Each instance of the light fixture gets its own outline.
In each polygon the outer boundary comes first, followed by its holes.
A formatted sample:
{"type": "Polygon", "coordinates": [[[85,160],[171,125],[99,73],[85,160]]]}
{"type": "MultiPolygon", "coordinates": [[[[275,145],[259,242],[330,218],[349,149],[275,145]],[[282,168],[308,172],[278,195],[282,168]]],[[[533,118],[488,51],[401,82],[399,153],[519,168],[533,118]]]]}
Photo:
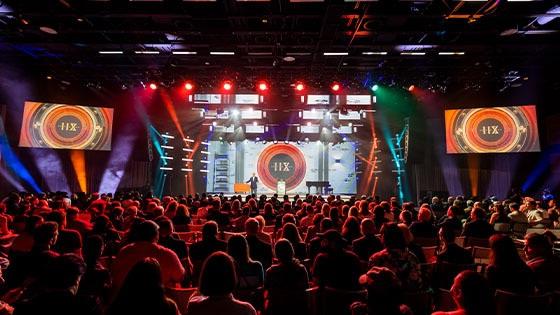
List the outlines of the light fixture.
{"type": "Polygon", "coordinates": [[[341,87],[339,83],[335,82],[331,85],[331,90],[336,93],[340,91],[341,89],[341,87]]]}
{"type": "Polygon", "coordinates": [[[231,81],[225,81],[222,86],[223,90],[226,91],[231,91],[233,87],[233,85],[231,81]]]}
{"type": "Polygon", "coordinates": [[[59,33],[54,29],[50,27],[46,26],[42,26],[38,28],[43,32],[51,35],[55,35],[59,33]]]}
{"type": "Polygon", "coordinates": [[[348,52],[324,52],[323,55],[326,56],[347,56],[348,54],[348,52]]]}
{"type": "Polygon", "coordinates": [[[192,91],[194,88],[194,84],[191,82],[186,82],[184,86],[187,91],[192,91]]]}
{"type": "Polygon", "coordinates": [[[404,51],[399,54],[404,55],[417,56],[421,56],[426,55],[426,52],[416,52],[408,51],[404,51]]]}
{"type": "Polygon", "coordinates": [[[389,53],[385,51],[365,51],[367,52],[362,52],[362,55],[386,55],[389,53]]]}
{"type": "Polygon", "coordinates": [[[299,82],[297,84],[296,82],[295,88],[296,90],[301,92],[302,91],[306,88],[305,87],[303,83],[299,82]]]}
{"type": "Polygon", "coordinates": [[[235,55],[235,52],[227,51],[210,51],[210,55],[235,55]]]}
{"type": "Polygon", "coordinates": [[[135,54],[142,54],[151,55],[158,54],[161,52],[157,51],[135,51],[135,54]]]}
{"type": "Polygon", "coordinates": [[[259,91],[263,92],[267,90],[268,90],[268,86],[266,82],[262,81],[260,82],[259,82],[257,86],[259,91]]]}
{"type": "Polygon", "coordinates": [[[455,51],[450,51],[446,52],[438,52],[438,55],[465,55],[465,52],[459,51],[453,52],[455,51]]]}
{"type": "Polygon", "coordinates": [[[102,54],[121,54],[125,53],[122,51],[112,50],[109,50],[105,51],[100,51],[97,53],[102,54]]]}
{"type": "Polygon", "coordinates": [[[415,88],[415,86],[414,85],[410,85],[408,88],[408,91],[412,92],[415,88]]]}
{"type": "Polygon", "coordinates": [[[372,86],[371,89],[371,90],[375,92],[376,91],[379,89],[379,86],[376,84],[372,86]]]}
{"type": "Polygon", "coordinates": [[[149,87],[151,90],[156,90],[158,87],[156,83],[151,83],[150,82],[149,87]]]}
{"type": "Polygon", "coordinates": [[[198,53],[195,51],[172,51],[172,54],[177,55],[195,55],[198,53]]]}

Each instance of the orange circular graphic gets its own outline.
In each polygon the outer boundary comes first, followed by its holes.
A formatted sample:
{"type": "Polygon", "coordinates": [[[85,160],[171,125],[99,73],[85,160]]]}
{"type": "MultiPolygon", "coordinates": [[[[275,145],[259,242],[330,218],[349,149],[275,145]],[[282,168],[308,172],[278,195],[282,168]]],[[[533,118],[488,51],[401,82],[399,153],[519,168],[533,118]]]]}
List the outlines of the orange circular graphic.
{"type": "Polygon", "coordinates": [[[284,180],[286,183],[286,191],[294,189],[304,180],[306,173],[306,165],[305,158],[301,150],[290,144],[274,144],[265,148],[259,155],[257,163],[257,172],[261,183],[271,190],[276,191],[278,180],[284,180]]]}

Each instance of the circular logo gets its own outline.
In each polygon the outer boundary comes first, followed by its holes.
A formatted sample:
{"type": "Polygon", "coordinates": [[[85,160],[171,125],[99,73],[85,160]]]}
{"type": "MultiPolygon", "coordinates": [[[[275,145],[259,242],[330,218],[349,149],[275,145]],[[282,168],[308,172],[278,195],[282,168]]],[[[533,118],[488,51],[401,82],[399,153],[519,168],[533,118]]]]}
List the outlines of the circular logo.
{"type": "Polygon", "coordinates": [[[302,182],[305,177],[306,171],[306,167],[305,158],[300,149],[290,144],[274,144],[265,148],[258,157],[257,166],[257,170],[260,182],[268,188],[274,191],[276,190],[278,180],[285,180],[287,191],[294,189],[302,182]]]}
{"type": "Polygon", "coordinates": [[[60,137],[67,138],[72,138],[79,134],[82,127],[81,122],[77,117],[68,115],[64,115],[57,120],[55,124],[55,128],[56,132],[60,137]]]}
{"type": "Polygon", "coordinates": [[[283,153],[281,153],[273,156],[268,164],[268,169],[270,173],[275,179],[280,180],[284,180],[293,176],[294,175],[295,167],[294,169],[295,164],[294,159],[288,155],[283,153]]]}
{"type": "Polygon", "coordinates": [[[504,127],[502,123],[498,120],[494,118],[488,118],[482,120],[479,124],[477,129],[478,135],[482,140],[489,142],[494,142],[500,140],[504,134],[504,127]]]}

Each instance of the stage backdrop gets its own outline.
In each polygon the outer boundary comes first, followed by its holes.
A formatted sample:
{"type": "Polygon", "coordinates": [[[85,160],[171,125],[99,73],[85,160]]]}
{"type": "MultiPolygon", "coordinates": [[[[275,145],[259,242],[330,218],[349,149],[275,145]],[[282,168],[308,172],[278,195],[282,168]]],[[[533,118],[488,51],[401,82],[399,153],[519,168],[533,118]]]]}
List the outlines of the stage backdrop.
{"type": "Polygon", "coordinates": [[[540,149],[535,106],[493,107],[489,108],[455,109],[445,111],[446,141],[447,153],[498,153],[521,152],[538,152],[540,149]]]}
{"type": "Polygon", "coordinates": [[[111,150],[111,140],[113,113],[113,109],[109,108],[90,107],[71,105],[35,102],[25,102],[19,145],[22,147],[32,147],[62,149],[95,150],[111,150]]]}
{"type": "MultiPolygon", "coordinates": [[[[306,181],[328,181],[332,187],[334,193],[343,194],[356,194],[355,145],[352,141],[335,144],[326,144],[319,142],[313,142],[265,143],[246,140],[232,143],[217,141],[211,141],[209,145],[207,185],[207,192],[220,192],[229,193],[234,192],[234,183],[244,183],[255,173],[259,179],[257,194],[276,193],[277,181],[281,179],[286,182],[286,192],[290,194],[305,194],[308,190],[306,181]]],[[[311,188],[311,192],[315,194],[315,188],[311,188]]]]}

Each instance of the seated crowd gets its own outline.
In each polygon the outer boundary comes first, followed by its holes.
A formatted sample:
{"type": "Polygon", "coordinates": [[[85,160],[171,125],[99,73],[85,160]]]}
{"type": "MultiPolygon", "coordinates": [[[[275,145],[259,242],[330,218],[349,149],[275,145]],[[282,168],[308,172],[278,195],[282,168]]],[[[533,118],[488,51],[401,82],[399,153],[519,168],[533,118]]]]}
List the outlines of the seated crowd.
{"type": "Polygon", "coordinates": [[[476,201],[450,197],[445,203],[436,198],[416,206],[410,202],[400,205],[395,197],[385,202],[376,197],[358,196],[344,200],[339,196],[310,195],[289,197],[201,195],[156,198],[132,192],[115,195],[81,194],[69,197],[64,193],[35,195],[12,193],[0,201],[0,290],[0,314],[316,314],[481,314],[500,314],[500,303],[505,295],[519,298],[550,297],[546,306],[531,313],[554,312],[560,298],[560,259],[554,253],[555,229],[559,227],[559,213],[555,201],[539,202],[530,198],[499,201],[476,201]],[[444,304],[445,297],[453,302],[444,304]]]}

